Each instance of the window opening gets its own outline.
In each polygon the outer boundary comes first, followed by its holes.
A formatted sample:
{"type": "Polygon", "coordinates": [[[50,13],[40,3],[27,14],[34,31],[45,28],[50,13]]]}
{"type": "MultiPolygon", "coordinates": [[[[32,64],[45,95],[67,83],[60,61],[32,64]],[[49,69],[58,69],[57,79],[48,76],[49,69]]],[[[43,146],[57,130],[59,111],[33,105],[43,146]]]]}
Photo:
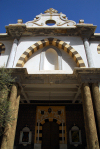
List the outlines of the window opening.
{"type": "Polygon", "coordinates": [[[28,127],[24,127],[22,130],[21,132],[20,130],[20,137],[19,144],[23,144],[23,146],[26,146],[27,144],[31,144],[31,132],[29,128],[28,127]]]}
{"type": "Polygon", "coordinates": [[[77,147],[79,144],[82,144],[81,137],[81,130],[78,130],[80,129],[76,126],[73,126],[69,132],[70,145],[71,144],[72,144],[77,147]]]}
{"type": "Polygon", "coordinates": [[[57,23],[53,20],[47,20],[46,23],[46,25],[51,26],[55,25],[57,23]]]}

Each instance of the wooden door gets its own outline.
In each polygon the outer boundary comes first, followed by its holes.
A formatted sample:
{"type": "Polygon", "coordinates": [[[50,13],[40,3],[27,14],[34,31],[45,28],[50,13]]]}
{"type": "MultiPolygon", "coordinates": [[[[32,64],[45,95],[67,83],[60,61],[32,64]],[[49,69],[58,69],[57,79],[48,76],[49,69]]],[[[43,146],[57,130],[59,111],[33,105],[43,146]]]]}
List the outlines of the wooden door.
{"type": "Polygon", "coordinates": [[[47,122],[43,125],[42,134],[42,149],[59,149],[59,125],[57,123],[53,122],[47,122]]]}

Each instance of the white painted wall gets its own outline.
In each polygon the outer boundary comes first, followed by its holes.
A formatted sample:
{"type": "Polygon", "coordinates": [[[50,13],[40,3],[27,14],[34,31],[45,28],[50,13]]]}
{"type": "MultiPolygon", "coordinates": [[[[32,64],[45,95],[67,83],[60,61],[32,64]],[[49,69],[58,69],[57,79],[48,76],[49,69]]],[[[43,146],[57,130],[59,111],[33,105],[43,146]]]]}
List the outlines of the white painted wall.
{"type": "Polygon", "coordinates": [[[7,64],[7,63],[10,53],[13,41],[9,41],[11,40],[7,41],[0,41],[1,42],[5,45],[5,53],[1,54],[0,59],[0,67],[4,66],[5,68],[7,64]]]}
{"type": "Polygon", "coordinates": [[[91,51],[94,64],[94,67],[99,68],[100,68],[100,54],[98,54],[97,49],[98,44],[100,44],[100,41],[91,41],[90,43],[90,47],[91,51]]]}
{"type": "Polygon", "coordinates": [[[42,49],[40,49],[40,50],[35,52],[29,59],[26,63],[25,62],[24,68],[27,68],[28,73],[32,74],[39,71],[40,65],[40,56],[42,49]]]}
{"type": "Polygon", "coordinates": [[[70,55],[69,57],[69,54],[68,54],[64,51],[60,49],[60,50],[62,53],[62,69],[64,72],[65,70],[67,74],[72,74],[75,66],[76,68],[77,66],[76,64],[70,55]]]}
{"type": "Polygon", "coordinates": [[[71,37],[67,38],[70,39],[69,45],[70,45],[79,53],[82,58],[84,62],[86,67],[88,67],[87,59],[85,51],[83,42],[81,38],[79,37],[71,37]]]}
{"type": "MultiPolygon", "coordinates": [[[[40,37],[22,37],[19,41],[18,45],[15,59],[13,68],[16,67],[17,62],[20,57],[26,50],[28,48],[32,45],[36,43],[36,42],[46,38],[50,38],[48,35],[48,37],[46,36],[42,36],[40,37]]],[[[81,38],[79,37],[64,37],[66,36],[56,37],[57,36],[51,38],[55,38],[56,38],[61,40],[72,46],[76,51],[80,54],[84,61],[87,68],[87,61],[85,52],[83,42],[81,38]]],[[[27,68],[28,72],[28,73],[32,74],[33,73],[40,73],[40,69],[39,71],[40,65],[40,54],[42,49],[40,49],[40,50],[34,53],[25,64],[24,67],[25,68],[27,68]]],[[[74,67],[77,67],[75,62],[74,61],[67,53],[60,49],[62,53],[62,68],[63,72],[68,73],[68,74],[73,73],[74,67]]],[[[6,64],[8,59],[8,54],[9,56],[12,45],[13,41],[4,41],[3,43],[5,44],[6,48],[7,49],[5,53],[0,57],[1,59],[0,61],[2,61],[1,65],[6,64]],[[5,58],[5,59],[3,58],[4,56],[5,58]]],[[[43,73],[42,70],[41,72],[43,73]]]]}
{"type": "Polygon", "coordinates": [[[16,56],[14,64],[14,67],[16,67],[17,62],[20,57],[26,50],[28,48],[32,45],[36,43],[38,41],[47,37],[41,37],[43,38],[39,37],[22,37],[19,41],[17,49],[16,56]]]}
{"type": "Polygon", "coordinates": [[[24,67],[25,69],[26,67],[29,74],[40,73],[61,73],[72,74],[75,66],[76,68],[77,66],[73,59],[64,51],[60,49],[60,50],[62,54],[62,70],[58,71],[60,70],[54,70],[54,65],[51,65],[48,61],[46,56],[45,54],[44,67],[45,65],[44,70],[40,70],[40,56],[43,49],[43,48],[33,54],[25,64],[24,67]],[[50,70],[51,68],[51,72],[50,70]]]}
{"type": "Polygon", "coordinates": [[[64,51],[60,49],[60,50],[62,54],[62,70],[58,71],[60,70],[54,70],[54,65],[51,65],[48,61],[46,56],[46,52],[45,54],[44,63],[44,70],[40,70],[40,57],[42,56],[40,56],[43,49],[43,48],[33,54],[25,64],[24,67],[25,69],[26,67],[29,74],[40,73],[61,73],[72,74],[75,66],[76,68],[77,66],[73,59],[64,51]]]}
{"type": "MultiPolygon", "coordinates": [[[[46,38],[50,38],[49,37],[43,36],[39,37],[22,37],[19,42],[18,46],[15,60],[14,65],[15,68],[17,63],[18,60],[25,50],[33,44],[37,43],[36,42],[46,38]]],[[[83,59],[86,66],[87,68],[87,61],[85,52],[83,42],[80,37],[69,37],[61,36],[63,37],[58,37],[54,36],[56,37],[52,37],[55,38],[59,39],[67,43],[73,47],[77,52],[78,50],[78,52],[81,56],[83,59]]]]}

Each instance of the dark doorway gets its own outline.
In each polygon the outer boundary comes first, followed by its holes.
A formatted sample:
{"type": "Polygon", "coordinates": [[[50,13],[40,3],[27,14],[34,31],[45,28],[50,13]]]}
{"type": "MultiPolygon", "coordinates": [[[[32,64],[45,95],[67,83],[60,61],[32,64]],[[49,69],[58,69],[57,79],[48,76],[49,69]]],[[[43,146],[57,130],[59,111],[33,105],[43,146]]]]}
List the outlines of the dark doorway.
{"type": "Polygon", "coordinates": [[[53,122],[47,122],[43,125],[42,132],[42,149],[59,149],[59,125],[57,123],[53,122]]]}

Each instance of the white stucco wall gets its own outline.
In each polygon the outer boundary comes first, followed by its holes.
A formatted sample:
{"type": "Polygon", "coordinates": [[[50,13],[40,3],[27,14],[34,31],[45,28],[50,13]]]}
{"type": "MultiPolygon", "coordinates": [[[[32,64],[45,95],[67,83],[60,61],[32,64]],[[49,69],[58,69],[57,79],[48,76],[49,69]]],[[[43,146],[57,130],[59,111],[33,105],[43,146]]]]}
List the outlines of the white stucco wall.
{"type": "Polygon", "coordinates": [[[80,55],[82,58],[84,62],[86,67],[88,67],[86,55],[83,42],[81,38],[79,37],[66,37],[66,41],[65,42],[72,46],[80,55]]]}
{"type": "MultiPolygon", "coordinates": [[[[27,48],[33,44],[34,44],[38,41],[50,37],[41,36],[43,37],[24,37],[20,39],[18,45],[15,59],[14,63],[14,67],[16,67],[17,62],[20,57],[27,48]]],[[[86,56],[84,48],[83,42],[80,37],[53,37],[61,40],[67,43],[73,47],[81,56],[83,59],[85,63],[86,67],[88,67],[87,62],[86,56]]],[[[28,71],[28,73],[39,73],[40,63],[40,54],[42,49],[40,49],[40,50],[36,52],[32,55],[24,66],[28,71]]],[[[60,49],[62,53],[62,70],[66,72],[64,73],[73,73],[74,66],[75,67],[77,67],[75,62],[73,60],[67,53],[60,49]]],[[[0,67],[5,66],[6,66],[9,56],[12,47],[13,41],[8,40],[10,41],[0,41],[1,42],[4,44],[6,49],[4,54],[1,54],[0,59],[0,67]]],[[[100,54],[98,54],[97,49],[97,47],[100,42],[98,41],[91,41],[90,43],[90,47],[94,64],[94,65],[96,68],[100,68],[100,64],[99,62],[100,58],[100,54]]]]}
{"type": "MultiPolygon", "coordinates": [[[[52,36],[48,37],[46,36],[43,36],[39,37],[22,37],[19,41],[18,45],[15,59],[14,63],[13,68],[16,67],[17,62],[20,57],[26,50],[28,48],[32,45],[36,43],[36,42],[46,38],[50,38],[52,36]]],[[[51,38],[56,38],[61,40],[72,46],[81,56],[84,61],[84,62],[87,68],[87,61],[85,52],[83,42],[80,37],[64,37],[66,36],[56,37],[57,36],[51,38]]],[[[27,68],[29,74],[30,73],[41,73],[39,72],[40,64],[40,54],[42,49],[40,49],[40,50],[34,53],[25,64],[24,67],[27,68]]],[[[63,72],[68,73],[73,73],[74,67],[77,67],[75,62],[74,61],[67,53],[60,49],[62,53],[62,68],[63,72]]],[[[1,55],[0,60],[1,61],[0,65],[4,65],[5,62],[5,66],[6,65],[8,58],[8,54],[9,56],[12,45],[13,41],[3,41],[1,42],[5,44],[6,49],[5,53],[1,55]]]]}
{"type": "Polygon", "coordinates": [[[5,53],[1,54],[0,59],[0,67],[3,67],[1,66],[6,67],[7,63],[10,53],[13,41],[0,41],[1,42],[5,45],[5,53]]]}
{"type": "MultiPolygon", "coordinates": [[[[76,67],[77,67],[75,62],[74,61],[67,53],[60,49],[60,50],[62,54],[62,70],[58,71],[59,70],[53,70],[51,71],[47,69],[48,70],[40,70],[40,56],[41,52],[43,49],[43,48],[33,54],[25,64],[24,67],[25,69],[26,67],[29,74],[42,73],[63,73],[72,74],[75,66],[76,67]]],[[[48,63],[47,62],[46,60],[46,67],[48,63]]],[[[45,58],[47,61],[46,57],[45,55],[45,58]]]]}
{"type": "Polygon", "coordinates": [[[91,41],[90,43],[90,47],[91,51],[94,64],[94,67],[99,68],[100,68],[100,54],[98,54],[97,49],[98,44],[100,44],[100,41],[91,41]]]}
{"type": "Polygon", "coordinates": [[[24,68],[27,68],[28,73],[32,74],[38,72],[40,67],[40,56],[42,49],[40,49],[40,50],[35,52],[29,59],[26,63],[25,62],[24,68]]]}
{"type": "Polygon", "coordinates": [[[70,56],[64,51],[60,49],[60,50],[62,53],[62,69],[64,72],[65,70],[67,74],[72,74],[75,66],[76,67],[77,67],[76,63],[74,61],[71,56],[70,56]]]}
{"type": "MultiPolygon", "coordinates": [[[[41,37],[22,37],[19,41],[19,43],[17,49],[16,56],[14,64],[14,67],[16,67],[17,62],[20,57],[27,48],[36,43],[36,42],[46,38],[51,38],[49,37],[43,36],[41,37]]],[[[73,47],[81,56],[83,59],[86,66],[87,68],[87,63],[86,56],[84,48],[83,42],[80,37],[64,37],[66,36],[59,37],[55,37],[57,36],[54,37],[52,38],[56,38],[61,40],[67,43],[73,47]]],[[[23,66],[27,68],[29,73],[30,73],[30,69],[32,74],[33,71],[39,71],[39,59],[41,50],[38,51],[40,52],[36,52],[35,55],[33,54],[26,64],[23,66]],[[30,65],[30,66],[34,63],[35,64],[33,69],[31,71],[31,67],[28,66],[30,65]]],[[[66,52],[62,51],[63,58],[62,63],[62,67],[65,72],[67,67],[68,72],[72,73],[73,71],[73,67],[76,67],[76,65],[72,58],[67,54],[66,56],[66,52]],[[70,71],[68,67],[69,67],[69,66],[69,62],[72,66],[70,66],[71,70],[70,68],[70,71]]]]}

